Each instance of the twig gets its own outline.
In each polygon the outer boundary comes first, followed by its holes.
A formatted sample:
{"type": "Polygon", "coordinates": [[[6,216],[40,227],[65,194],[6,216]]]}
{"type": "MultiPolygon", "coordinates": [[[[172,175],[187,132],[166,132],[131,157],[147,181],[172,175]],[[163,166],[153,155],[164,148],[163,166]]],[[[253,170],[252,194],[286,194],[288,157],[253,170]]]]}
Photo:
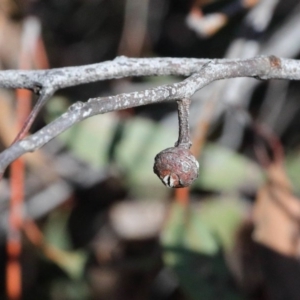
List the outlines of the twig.
{"type": "Polygon", "coordinates": [[[53,94],[54,93],[50,91],[52,90],[43,90],[36,104],[33,108],[28,117],[23,124],[23,125],[20,131],[15,138],[13,142],[14,143],[24,138],[27,134],[31,126],[34,121],[36,116],[41,109],[42,107],[53,94]]]}
{"type": "Polygon", "coordinates": [[[179,129],[179,133],[178,140],[175,144],[175,147],[181,146],[189,150],[192,144],[190,137],[189,120],[189,109],[191,101],[189,98],[183,98],[185,99],[178,100],[178,111],[179,129]]]}
{"type": "MultiPolygon", "coordinates": [[[[189,99],[183,99],[178,101],[178,108],[179,130],[179,137],[177,142],[175,146],[183,145],[186,149],[190,149],[190,148],[192,144],[190,137],[189,118],[189,109],[191,100],[189,99]]],[[[174,197],[176,202],[183,205],[183,206],[187,206],[189,203],[189,187],[185,187],[187,188],[177,189],[176,188],[174,197]]]]}
{"type": "Polygon", "coordinates": [[[260,57],[242,60],[212,60],[207,66],[203,67],[207,60],[168,58],[133,59],[124,57],[118,58],[113,61],[87,66],[38,71],[0,71],[0,86],[8,88],[23,88],[36,89],[41,92],[44,98],[40,98],[40,104],[58,89],[93,81],[130,76],[165,75],[192,75],[181,82],[162,86],[140,92],[136,92],[101,98],[94,98],[84,103],[78,102],[72,105],[66,113],[34,134],[12,145],[0,154],[0,172],[4,172],[5,168],[14,160],[27,152],[33,152],[73,125],[91,116],[133,107],[165,101],[172,101],[185,98],[189,98],[199,89],[216,80],[240,77],[253,77],[263,79],[279,79],[300,80],[300,61],[291,59],[278,58],[274,56],[260,57]]]}
{"type": "Polygon", "coordinates": [[[280,58],[273,56],[263,56],[246,59],[212,59],[176,58],[129,58],[121,56],[113,60],[100,63],[75,67],[69,67],[46,70],[34,70],[29,71],[23,70],[8,70],[0,71],[0,87],[5,88],[24,88],[32,90],[38,94],[42,90],[49,89],[53,91],[72,86],[104,80],[136,76],[171,75],[189,76],[200,71],[203,65],[209,62],[215,66],[214,70],[227,71],[228,72],[218,79],[241,77],[255,77],[263,79],[279,79],[300,80],[300,61],[292,59],[280,58]],[[240,74],[236,73],[238,68],[240,74]]]}

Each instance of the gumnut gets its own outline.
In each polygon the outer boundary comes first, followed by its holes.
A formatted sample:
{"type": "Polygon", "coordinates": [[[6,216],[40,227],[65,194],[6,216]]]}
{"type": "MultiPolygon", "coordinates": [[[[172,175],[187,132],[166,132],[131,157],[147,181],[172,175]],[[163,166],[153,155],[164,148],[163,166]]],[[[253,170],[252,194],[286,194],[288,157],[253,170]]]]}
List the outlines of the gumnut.
{"type": "Polygon", "coordinates": [[[199,172],[199,164],[193,155],[188,149],[179,146],[165,149],[156,155],[154,165],[154,172],[160,179],[165,185],[171,188],[181,188],[185,187],[190,186],[193,182],[198,176],[199,172]]]}

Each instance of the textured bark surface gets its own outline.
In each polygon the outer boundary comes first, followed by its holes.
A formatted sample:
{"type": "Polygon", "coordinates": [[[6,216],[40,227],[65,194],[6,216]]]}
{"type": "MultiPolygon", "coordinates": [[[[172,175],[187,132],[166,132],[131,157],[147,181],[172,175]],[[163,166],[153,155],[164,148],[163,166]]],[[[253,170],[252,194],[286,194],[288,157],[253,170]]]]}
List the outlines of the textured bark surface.
{"type": "Polygon", "coordinates": [[[181,188],[190,186],[199,175],[199,163],[190,151],[184,147],[179,146],[165,149],[156,155],[155,159],[154,168],[153,168],[155,173],[161,180],[165,185],[171,188],[181,188]]]}
{"type": "Polygon", "coordinates": [[[25,153],[35,151],[66,130],[76,123],[95,115],[143,105],[167,101],[173,101],[191,97],[197,91],[212,82],[221,79],[241,77],[252,77],[260,79],[277,79],[300,80],[300,61],[291,59],[279,58],[272,56],[247,59],[216,59],[212,60],[204,59],[174,58],[129,58],[121,56],[112,61],[83,66],[37,71],[22,71],[14,70],[0,71],[0,87],[7,88],[28,88],[41,95],[34,110],[36,113],[46,101],[58,90],[63,88],[96,81],[134,76],[173,75],[190,76],[179,83],[165,85],[142,91],[107,97],[89,99],[87,102],[78,102],[72,105],[67,112],[34,134],[12,145],[0,154],[0,172],[3,173],[5,169],[11,162],[25,153]]]}

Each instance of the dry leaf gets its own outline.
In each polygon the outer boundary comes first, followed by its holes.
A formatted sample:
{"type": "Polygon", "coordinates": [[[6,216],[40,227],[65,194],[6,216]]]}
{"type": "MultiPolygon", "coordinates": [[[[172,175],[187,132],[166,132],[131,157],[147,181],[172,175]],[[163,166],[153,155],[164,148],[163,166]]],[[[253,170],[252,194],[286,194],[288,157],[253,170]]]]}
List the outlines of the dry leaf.
{"type": "Polygon", "coordinates": [[[300,253],[299,227],[300,213],[300,200],[293,195],[291,184],[281,163],[272,163],[268,168],[268,181],[263,185],[258,194],[254,208],[253,215],[254,226],[255,226],[253,237],[254,240],[282,254],[294,257],[298,257],[300,253]]]}

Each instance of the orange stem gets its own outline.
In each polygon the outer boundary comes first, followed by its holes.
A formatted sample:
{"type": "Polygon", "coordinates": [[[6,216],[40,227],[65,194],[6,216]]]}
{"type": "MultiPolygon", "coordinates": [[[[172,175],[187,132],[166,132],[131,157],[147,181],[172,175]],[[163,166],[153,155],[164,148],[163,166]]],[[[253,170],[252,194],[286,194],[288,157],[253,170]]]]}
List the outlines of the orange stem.
{"type": "Polygon", "coordinates": [[[29,220],[27,220],[24,224],[23,228],[28,240],[30,240],[32,244],[41,249],[46,257],[50,260],[59,265],[64,265],[66,259],[69,255],[70,254],[66,251],[59,249],[54,246],[47,243],[45,239],[43,234],[39,228],[33,221],[29,220]]]}
{"type": "MultiPolygon", "coordinates": [[[[14,300],[21,298],[22,290],[21,274],[20,257],[22,249],[21,240],[21,235],[20,231],[22,227],[23,221],[22,213],[24,197],[24,185],[25,167],[23,159],[19,158],[11,164],[10,173],[10,182],[11,196],[9,216],[9,228],[7,240],[7,249],[8,259],[6,273],[7,271],[7,294],[9,299],[14,300]]],[[[31,105],[31,95],[30,91],[24,90],[16,90],[17,106],[17,127],[20,128],[30,111],[31,105]]]]}
{"type": "MultiPolygon", "coordinates": [[[[7,250],[8,258],[6,272],[6,283],[8,299],[13,300],[21,299],[22,291],[22,275],[20,261],[20,256],[22,251],[21,236],[21,230],[23,225],[23,220],[22,211],[24,199],[24,187],[25,167],[23,159],[21,157],[12,163],[10,171],[10,180],[11,196],[9,216],[9,227],[7,241],[7,250]]],[[[29,69],[33,59],[37,68],[48,68],[49,64],[43,41],[41,37],[36,41],[35,53],[29,53],[21,50],[20,57],[20,63],[19,67],[22,69],[29,69]]],[[[31,109],[31,92],[27,90],[19,89],[16,91],[17,105],[17,114],[16,126],[20,131],[29,114],[31,109]]]]}
{"type": "Polygon", "coordinates": [[[180,204],[184,206],[187,206],[189,202],[189,188],[180,188],[175,190],[175,201],[180,204]]]}
{"type": "Polygon", "coordinates": [[[9,228],[7,242],[7,251],[8,257],[7,268],[6,272],[7,272],[6,278],[7,282],[7,294],[9,299],[13,300],[20,299],[22,290],[21,285],[21,267],[19,263],[19,258],[21,254],[21,242],[20,229],[22,225],[22,212],[21,212],[24,193],[23,195],[24,188],[23,183],[24,185],[24,165],[22,159],[17,159],[11,166],[11,176],[10,180],[11,196],[10,208],[9,221],[9,228]]]}
{"type": "Polygon", "coordinates": [[[40,37],[37,42],[35,55],[36,55],[35,61],[37,69],[48,69],[49,67],[49,62],[47,54],[44,43],[42,37],[40,37]]]}

